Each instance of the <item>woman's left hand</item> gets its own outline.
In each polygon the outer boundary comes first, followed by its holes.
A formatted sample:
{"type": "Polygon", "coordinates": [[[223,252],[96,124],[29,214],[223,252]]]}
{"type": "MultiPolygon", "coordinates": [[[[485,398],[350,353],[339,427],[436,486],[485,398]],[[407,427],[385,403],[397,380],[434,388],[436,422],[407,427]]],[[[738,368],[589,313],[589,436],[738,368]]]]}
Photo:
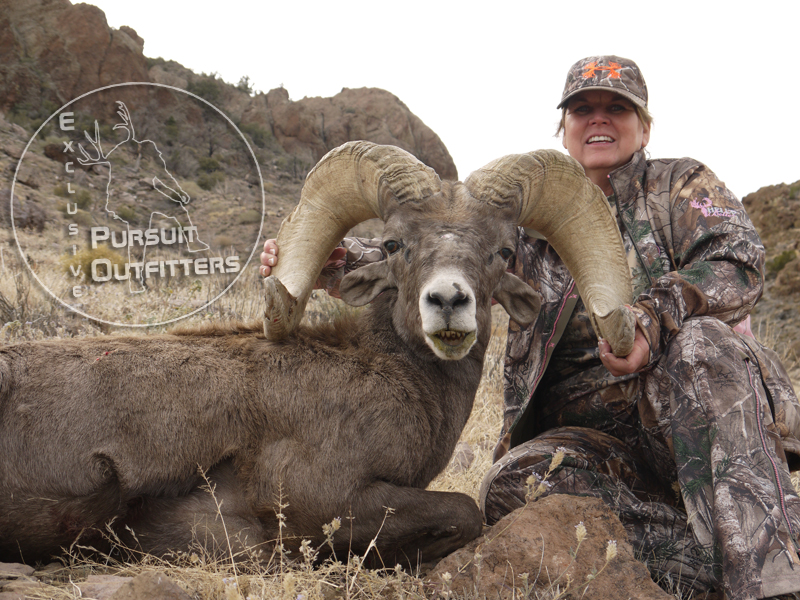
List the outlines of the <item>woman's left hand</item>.
{"type": "Polygon", "coordinates": [[[645,367],[649,361],[650,351],[649,345],[643,331],[637,326],[635,332],[634,346],[631,352],[625,357],[618,357],[613,354],[609,343],[603,339],[599,340],[600,359],[602,363],[613,376],[620,376],[633,373],[639,371],[645,367]]]}

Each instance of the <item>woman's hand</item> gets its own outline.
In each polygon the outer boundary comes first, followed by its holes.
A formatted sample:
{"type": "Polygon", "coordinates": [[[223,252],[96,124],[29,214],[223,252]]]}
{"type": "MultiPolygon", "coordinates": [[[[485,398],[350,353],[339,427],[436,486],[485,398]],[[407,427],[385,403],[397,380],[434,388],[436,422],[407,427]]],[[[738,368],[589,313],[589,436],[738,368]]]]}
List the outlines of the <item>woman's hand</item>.
{"type": "Polygon", "coordinates": [[[635,336],[633,348],[629,354],[624,357],[618,357],[613,354],[609,343],[604,339],[599,340],[600,359],[602,363],[613,376],[620,376],[633,373],[639,371],[645,367],[649,361],[650,351],[649,345],[645,336],[638,324],[635,331],[635,336]]]}
{"type": "Polygon", "coordinates": [[[277,264],[278,256],[278,249],[276,239],[267,239],[264,245],[264,249],[260,256],[261,262],[259,269],[260,274],[265,277],[269,276],[272,268],[277,264]]]}
{"type": "Polygon", "coordinates": [[[745,320],[736,325],[733,329],[738,333],[748,336],[754,339],[756,339],[751,329],[751,319],[749,314],[745,320]]]}
{"type": "MultiPolygon", "coordinates": [[[[268,239],[264,244],[264,249],[260,256],[261,262],[259,269],[260,274],[265,277],[269,276],[273,267],[278,263],[278,247],[275,239],[268,239]]],[[[323,270],[336,261],[343,260],[347,252],[346,248],[335,248],[323,267],[323,270]]]]}

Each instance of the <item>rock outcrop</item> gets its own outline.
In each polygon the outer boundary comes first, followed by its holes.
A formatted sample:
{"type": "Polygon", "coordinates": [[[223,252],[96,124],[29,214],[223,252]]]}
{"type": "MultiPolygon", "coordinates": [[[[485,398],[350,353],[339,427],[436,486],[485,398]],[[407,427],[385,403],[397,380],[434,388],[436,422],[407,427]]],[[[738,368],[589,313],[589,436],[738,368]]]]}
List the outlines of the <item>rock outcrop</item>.
{"type": "MultiPolygon", "coordinates": [[[[144,41],[128,26],[118,30],[110,28],[102,10],[89,4],[73,4],[67,0],[32,0],[24,2],[1,0],[0,5],[0,110],[20,109],[37,110],[48,107],[52,110],[85,93],[104,86],[121,82],[148,81],[147,61],[142,52],[144,41]]],[[[137,95],[129,93],[128,101],[137,95]]]]}
{"type": "Polygon", "coordinates": [[[390,92],[375,88],[345,89],[331,98],[307,98],[291,102],[287,89],[279,88],[254,98],[241,121],[269,127],[284,150],[313,165],[330,150],[348,141],[367,140],[381,144],[395,145],[409,152],[434,169],[444,179],[456,180],[458,176],[454,162],[440,138],[390,92]]]}

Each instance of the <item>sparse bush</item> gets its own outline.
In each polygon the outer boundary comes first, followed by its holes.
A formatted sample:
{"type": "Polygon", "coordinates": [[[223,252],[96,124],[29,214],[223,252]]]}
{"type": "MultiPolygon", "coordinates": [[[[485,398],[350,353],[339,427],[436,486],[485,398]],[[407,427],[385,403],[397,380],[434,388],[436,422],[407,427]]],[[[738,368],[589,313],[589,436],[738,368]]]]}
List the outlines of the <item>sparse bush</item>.
{"type": "Polygon", "coordinates": [[[178,138],[179,133],[179,129],[178,124],[174,117],[170,116],[164,123],[167,136],[170,140],[174,140],[178,138]]]}
{"type": "Polygon", "coordinates": [[[164,58],[160,57],[153,58],[151,57],[146,57],[147,68],[149,69],[153,67],[154,66],[163,64],[167,62],[164,58]]]}
{"type": "Polygon", "coordinates": [[[775,275],[779,272],[790,262],[796,258],[797,254],[796,250],[786,250],[766,262],[766,267],[768,275],[775,275]]]}
{"type": "Polygon", "coordinates": [[[216,171],[220,171],[222,169],[221,165],[218,160],[212,157],[202,156],[198,158],[200,170],[206,173],[212,173],[216,171]]]}
{"type": "MultiPolygon", "coordinates": [[[[31,104],[26,102],[14,104],[6,114],[6,120],[12,123],[19,125],[28,131],[33,132],[39,129],[42,125],[59,107],[53,103],[44,99],[39,105],[31,104]]],[[[46,139],[52,130],[52,122],[41,130],[40,135],[42,140],[46,139]]]]}
{"type": "MultiPolygon", "coordinates": [[[[106,259],[110,261],[112,265],[118,265],[120,269],[120,274],[124,272],[126,261],[124,257],[114,250],[105,245],[98,245],[96,249],[86,248],[74,254],[69,254],[63,255],[58,259],[65,273],[68,277],[73,277],[87,283],[92,283],[92,262],[99,259],[106,259]]],[[[105,275],[105,270],[102,270],[100,274],[105,275]]]]}
{"type": "Polygon", "coordinates": [[[242,124],[238,127],[242,132],[248,135],[256,146],[260,148],[266,148],[268,144],[274,140],[272,133],[256,124],[252,123],[247,124],[242,124]]]}
{"type": "Polygon", "coordinates": [[[187,91],[200,97],[212,104],[216,104],[219,99],[221,94],[220,81],[217,80],[216,73],[208,75],[203,74],[198,78],[190,82],[187,86],[187,91]]]}
{"type": "Polygon", "coordinates": [[[214,240],[214,246],[219,249],[222,250],[232,247],[235,247],[235,243],[234,239],[230,236],[225,234],[221,234],[216,236],[214,240]]]}
{"type": "Polygon", "coordinates": [[[237,216],[237,222],[244,225],[247,224],[251,224],[260,222],[262,218],[262,215],[260,211],[253,209],[249,209],[244,211],[237,216]]]}
{"type": "Polygon", "coordinates": [[[197,185],[204,190],[210,191],[219,183],[225,179],[224,174],[220,171],[215,171],[210,173],[204,172],[200,173],[197,180],[197,185]]]}
{"type": "Polygon", "coordinates": [[[138,216],[134,208],[126,205],[118,208],[115,212],[119,217],[130,223],[132,222],[136,222],[138,216]]]}
{"type": "Polygon", "coordinates": [[[92,216],[89,212],[80,209],[73,215],[69,215],[72,221],[73,222],[83,227],[88,228],[94,226],[94,220],[92,216]]]}
{"type": "Polygon", "coordinates": [[[240,78],[240,79],[237,85],[237,89],[248,94],[253,94],[253,87],[250,80],[249,76],[245,75],[240,78]]]}
{"type": "Polygon", "coordinates": [[[91,204],[92,198],[91,194],[89,191],[82,188],[76,188],[70,193],[71,186],[69,187],[65,184],[59,184],[54,187],[53,192],[56,196],[62,197],[68,200],[68,203],[75,203],[79,209],[86,209],[91,204]]]}
{"type": "Polygon", "coordinates": [[[198,198],[202,193],[203,191],[194,181],[189,180],[185,181],[181,181],[181,186],[184,192],[188,194],[192,200],[198,198]]]}

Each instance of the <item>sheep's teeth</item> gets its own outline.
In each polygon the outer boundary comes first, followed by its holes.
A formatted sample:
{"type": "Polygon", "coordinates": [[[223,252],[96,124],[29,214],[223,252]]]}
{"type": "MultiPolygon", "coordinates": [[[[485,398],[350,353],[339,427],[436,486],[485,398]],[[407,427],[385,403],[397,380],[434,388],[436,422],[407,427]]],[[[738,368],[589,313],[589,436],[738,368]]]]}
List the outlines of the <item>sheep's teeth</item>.
{"type": "Polygon", "coordinates": [[[462,342],[465,338],[467,334],[463,332],[454,331],[450,330],[445,330],[437,333],[439,338],[446,343],[453,344],[462,342]]]}

